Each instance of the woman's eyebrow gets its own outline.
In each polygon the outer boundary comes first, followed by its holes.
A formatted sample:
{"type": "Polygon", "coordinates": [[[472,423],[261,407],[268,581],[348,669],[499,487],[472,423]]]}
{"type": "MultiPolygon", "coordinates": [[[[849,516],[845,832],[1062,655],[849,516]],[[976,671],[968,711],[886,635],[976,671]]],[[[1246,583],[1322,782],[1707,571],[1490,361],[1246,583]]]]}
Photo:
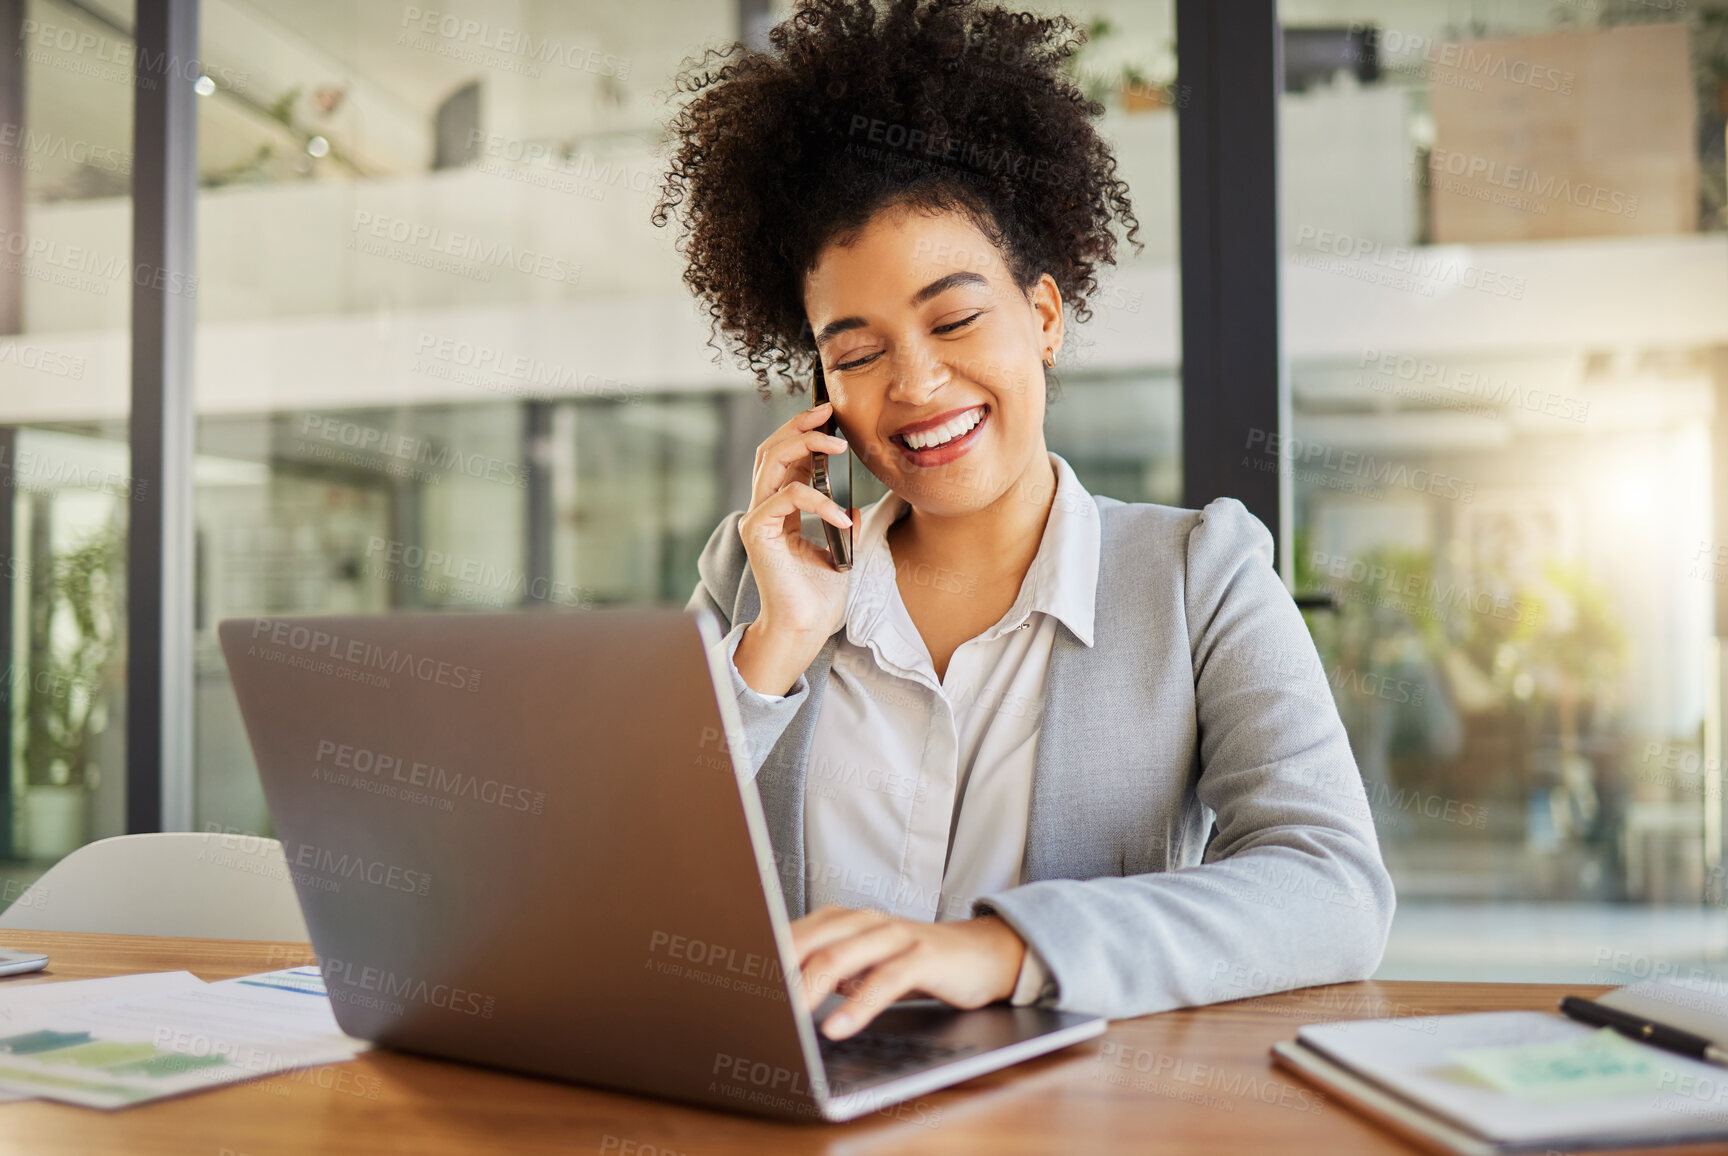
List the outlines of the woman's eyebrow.
{"type": "MultiPolygon", "coordinates": [[[[946,275],[928,284],[916,292],[911,299],[911,304],[915,306],[924,303],[950,289],[964,285],[988,286],[989,282],[983,275],[972,271],[958,271],[946,275]]],[[[866,326],[867,322],[861,317],[854,316],[837,320],[826,325],[816,334],[815,341],[819,348],[837,334],[866,326]]]]}
{"type": "Polygon", "coordinates": [[[950,289],[963,285],[974,285],[988,287],[988,280],[978,272],[970,271],[958,271],[946,275],[930,283],[915,293],[911,299],[911,305],[919,305],[950,289]]]}
{"type": "Polygon", "coordinates": [[[863,318],[854,316],[837,320],[826,325],[816,334],[815,341],[819,348],[834,336],[847,331],[863,327],[867,324],[863,318]]]}

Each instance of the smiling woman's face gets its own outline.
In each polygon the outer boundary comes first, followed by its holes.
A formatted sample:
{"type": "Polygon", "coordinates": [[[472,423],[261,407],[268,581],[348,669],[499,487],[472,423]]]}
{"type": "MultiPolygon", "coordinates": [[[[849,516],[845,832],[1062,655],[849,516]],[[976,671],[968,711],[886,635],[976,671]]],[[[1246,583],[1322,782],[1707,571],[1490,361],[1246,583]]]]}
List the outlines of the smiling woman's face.
{"type": "Polygon", "coordinates": [[[1061,345],[1063,320],[1059,290],[1047,274],[1027,294],[1016,285],[1002,254],[964,213],[899,208],[879,212],[848,244],[830,243],[821,252],[804,285],[805,305],[838,419],[860,463],[917,510],[940,516],[964,515],[984,508],[1003,498],[1031,467],[1043,468],[1045,385],[1041,362],[1061,345]]]}

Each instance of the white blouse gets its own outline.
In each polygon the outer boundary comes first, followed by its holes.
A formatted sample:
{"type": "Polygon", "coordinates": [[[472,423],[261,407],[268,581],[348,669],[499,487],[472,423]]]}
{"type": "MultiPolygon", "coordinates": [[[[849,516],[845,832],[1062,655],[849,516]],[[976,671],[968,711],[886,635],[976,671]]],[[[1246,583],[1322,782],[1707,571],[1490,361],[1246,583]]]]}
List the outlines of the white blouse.
{"type": "MultiPolygon", "coordinates": [[[[1021,884],[1035,752],[1041,726],[1045,679],[1056,631],[1065,625],[1083,644],[1092,645],[1101,533],[1096,507],[1065,461],[1051,453],[1058,486],[1040,546],[1014,603],[996,624],[956,649],[941,679],[903,603],[886,534],[908,506],[892,493],[860,513],[845,620],[807,760],[804,820],[808,908],[833,903],[923,921],[969,918],[973,899],[1021,884]]],[[[979,579],[975,574],[912,569],[901,577],[963,596],[979,579]]],[[[1030,950],[1013,1001],[1032,1002],[1048,977],[1030,950]]]]}

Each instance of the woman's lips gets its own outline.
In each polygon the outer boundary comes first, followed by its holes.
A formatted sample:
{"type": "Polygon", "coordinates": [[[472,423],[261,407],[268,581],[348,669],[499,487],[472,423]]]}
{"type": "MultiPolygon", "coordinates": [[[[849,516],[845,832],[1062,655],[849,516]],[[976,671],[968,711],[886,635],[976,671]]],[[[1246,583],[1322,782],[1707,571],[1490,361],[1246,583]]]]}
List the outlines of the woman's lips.
{"type": "MultiPolygon", "coordinates": [[[[925,434],[927,441],[930,433],[957,421],[980,413],[986,408],[982,402],[971,405],[955,408],[932,417],[908,424],[900,428],[892,437],[905,441],[910,445],[910,440],[914,435],[925,434]]],[[[930,448],[927,446],[910,448],[930,448]]]]}
{"type": "MultiPolygon", "coordinates": [[[[988,424],[991,414],[989,407],[985,405],[976,424],[964,434],[940,445],[921,450],[914,450],[905,443],[903,434],[896,434],[890,439],[907,462],[917,468],[933,468],[947,464],[966,454],[977,441],[988,424]]],[[[937,423],[951,419],[945,414],[937,423]]]]}

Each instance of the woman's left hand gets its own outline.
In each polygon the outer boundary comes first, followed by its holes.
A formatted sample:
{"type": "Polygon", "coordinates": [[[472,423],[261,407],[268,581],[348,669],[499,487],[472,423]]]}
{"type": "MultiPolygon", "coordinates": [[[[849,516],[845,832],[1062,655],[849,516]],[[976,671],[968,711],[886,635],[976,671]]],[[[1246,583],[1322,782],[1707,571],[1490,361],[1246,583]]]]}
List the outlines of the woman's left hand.
{"type": "Polygon", "coordinates": [[[927,923],[896,918],[877,911],[825,906],[791,923],[791,930],[805,991],[811,1008],[836,989],[849,998],[821,1024],[824,1034],[833,1039],[844,1039],[862,1028],[891,1002],[913,993],[924,993],[961,1008],[975,1008],[1012,996],[1027,948],[1016,932],[998,916],[988,915],[962,921],[927,923]]]}

